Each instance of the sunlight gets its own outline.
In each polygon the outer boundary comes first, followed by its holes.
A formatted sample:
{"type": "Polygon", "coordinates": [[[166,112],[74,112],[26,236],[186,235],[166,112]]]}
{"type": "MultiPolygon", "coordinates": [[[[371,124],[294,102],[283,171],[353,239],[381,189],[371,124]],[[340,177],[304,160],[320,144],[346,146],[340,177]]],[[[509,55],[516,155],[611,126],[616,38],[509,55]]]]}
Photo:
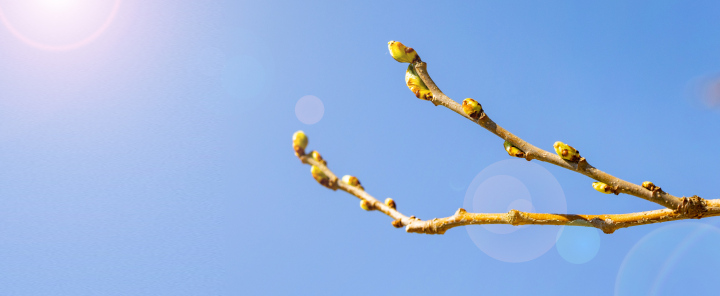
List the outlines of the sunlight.
{"type": "Polygon", "coordinates": [[[39,4],[49,9],[57,10],[60,9],[66,9],[77,5],[79,1],[71,0],[38,0],[39,4]]]}
{"type": "Polygon", "coordinates": [[[36,0],[20,1],[0,0],[0,20],[9,32],[27,44],[41,49],[54,51],[75,49],[91,43],[104,32],[113,20],[118,10],[121,0],[36,0]]]}

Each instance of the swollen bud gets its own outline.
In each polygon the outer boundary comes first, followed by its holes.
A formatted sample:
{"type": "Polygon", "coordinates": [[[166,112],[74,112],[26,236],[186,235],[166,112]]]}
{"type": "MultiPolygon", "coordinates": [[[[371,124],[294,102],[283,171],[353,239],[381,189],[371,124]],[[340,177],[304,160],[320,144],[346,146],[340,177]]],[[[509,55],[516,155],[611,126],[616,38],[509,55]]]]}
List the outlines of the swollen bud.
{"type": "Polygon", "coordinates": [[[301,129],[293,134],[293,148],[295,151],[297,157],[301,156],[305,154],[305,152],[304,151],[308,143],[308,139],[304,132],[301,129]]]}
{"type": "Polygon", "coordinates": [[[369,211],[374,210],[374,208],[371,203],[366,200],[361,200],[360,205],[360,207],[364,210],[369,211]]]}
{"type": "Polygon", "coordinates": [[[404,46],[401,42],[393,41],[388,41],[388,47],[390,52],[393,58],[397,61],[403,63],[410,63],[419,62],[420,58],[414,49],[409,47],[404,46]]]}
{"type": "Polygon", "coordinates": [[[404,227],[403,226],[402,221],[400,220],[396,220],[392,221],[392,223],[393,227],[398,228],[404,227]]]}
{"type": "Polygon", "coordinates": [[[642,183],[642,187],[646,188],[647,190],[654,191],[661,191],[661,188],[657,186],[653,183],[649,181],[646,181],[642,183]]]}
{"type": "Polygon", "coordinates": [[[349,185],[357,187],[361,189],[362,190],[364,190],[364,187],[361,185],[359,180],[354,176],[348,175],[346,175],[342,177],[342,181],[348,184],[349,185]]]}
{"type": "Polygon", "coordinates": [[[505,149],[510,156],[517,157],[524,157],[524,152],[510,143],[510,142],[506,140],[503,145],[505,149]]]}
{"type": "Polygon", "coordinates": [[[396,204],[392,198],[388,198],[385,200],[385,204],[389,207],[393,209],[396,209],[396,204]]]}
{"type": "Polygon", "coordinates": [[[467,99],[463,100],[462,107],[464,113],[475,120],[476,120],[481,116],[482,110],[482,106],[478,102],[473,99],[469,98],[465,98],[467,99]]]}
{"type": "Polygon", "coordinates": [[[559,141],[556,141],[553,146],[557,154],[562,158],[569,161],[576,162],[580,160],[580,156],[579,151],[572,147],[559,141]]]}
{"type": "Polygon", "coordinates": [[[600,192],[607,194],[613,193],[614,190],[608,185],[602,182],[593,182],[592,185],[594,189],[600,192]]]}
{"type": "Polygon", "coordinates": [[[310,154],[311,158],[312,158],[321,163],[327,166],[327,162],[323,159],[319,152],[313,150],[310,154]]]}
{"type": "Polygon", "coordinates": [[[329,177],[318,167],[314,165],[312,166],[311,167],[311,173],[314,179],[320,184],[329,188],[329,177]]]}
{"type": "Polygon", "coordinates": [[[414,93],[417,98],[425,100],[432,100],[433,98],[432,92],[431,92],[422,80],[417,74],[412,64],[408,68],[405,76],[406,84],[410,90],[414,93]]]}

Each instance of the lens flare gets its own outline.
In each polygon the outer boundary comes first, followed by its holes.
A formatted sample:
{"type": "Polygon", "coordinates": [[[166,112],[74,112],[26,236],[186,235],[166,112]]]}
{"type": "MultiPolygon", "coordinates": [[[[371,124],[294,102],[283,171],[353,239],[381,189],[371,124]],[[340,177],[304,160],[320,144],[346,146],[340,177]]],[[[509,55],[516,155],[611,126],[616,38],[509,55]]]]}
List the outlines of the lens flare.
{"type": "Polygon", "coordinates": [[[11,34],[30,46],[49,51],[65,51],[80,48],[94,41],[110,26],[118,11],[121,0],[106,0],[102,1],[82,0],[29,0],[27,1],[0,1],[0,20],[11,34]]]}
{"type": "MultiPolygon", "coordinates": [[[[552,174],[539,164],[516,159],[502,161],[492,164],[476,175],[465,193],[464,207],[468,212],[485,213],[502,213],[512,209],[529,212],[554,213],[565,213],[567,208],[565,197],[561,186],[552,174]]],[[[544,254],[555,245],[561,227],[552,227],[497,225],[465,226],[470,237],[479,249],[489,256],[497,260],[507,262],[526,262],[537,258],[544,254]]]]}
{"type": "Polygon", "coordinates": [[[700,222],[683,222],[663,226],[653,231],[638,241],[628,253],[623,261],[617,274],[615,286],[615,295],[703,295],[715,289],[718,272],[713,271],[712,266],[720,265],[720,255],[715,251],[720,243],[720,229],[714,226],[700,222]]]}

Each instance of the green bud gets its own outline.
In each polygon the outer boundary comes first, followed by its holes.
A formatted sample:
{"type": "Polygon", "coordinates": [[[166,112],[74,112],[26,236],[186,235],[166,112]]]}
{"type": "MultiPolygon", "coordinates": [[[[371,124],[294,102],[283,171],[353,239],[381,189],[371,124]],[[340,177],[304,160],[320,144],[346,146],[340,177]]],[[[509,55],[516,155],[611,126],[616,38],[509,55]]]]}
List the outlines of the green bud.
{"type": "Polygon", "coordinates": [[[364,210],[369,211],[374,210],[374,208],[371,203],[366,200],[361,200],[360,203],[360,207],[364,210]]]}
{"type": "Polygon", "coordinates": [[[593,182],[592,185],[594,189],[602,193],[608,194],[613,193],[614,190],[608,185],[602,182],[593,182]]]}
{"type": "Polygon", "coordinates": [[[318,167],[314,165],[312,166],[311,167],[311,173],[314,179],[319,183],[324,186],[329,187],[329,177],[318,167]]]}
{"type": "Polygon", "coordinates": [[[649,181],[646,181],[642,183],[642,187],[646,188],[645,189],[653,191],[654,190],[660,187],[658,187],[653,183],[649,181]]]}
{"type": "Polygon", "coordinates": [[[412,64],[408,68],[405,76],[406,84],[410,90],[414,93],[417,98],[425,100],[432,100],[433,98],[432,92],[431,92],[422,80],[417,74],[412,64]]]}
{"type": "Polygon", "coordinates": [[[508,141],[505,141],[504,144],[503,143],[505,149],[510,156],[517,157],[521,157],[521,158],[525,156],[523,151],[513,145],[508,141]]]}
{"type": "Polygon", "coordinates": [[[387,206],[393,209],[396,209],[396,204],[392,198],[386,198],[385,203],[387,206]]]}
{"type": "Polygon", "coordinates": [[[359,180],[354,176],[348,175],[346,175],[342,177],[342,181],[348,184],[349,185],[357,187],[361,189],[362,190],[364,190],[364,187],[361,185],[359,180]]]}
{"type": "Polygon", "coordinates": [[[401,220],[396,220],[392,221],[392,223],[393,227],[398,228],[399,228],[403,227],[402,222],[401,220]]]}
{"type": "Polygon", "coordinates": [[[311,158],[312,158],[321,163],[324,165],[327,165],[327,163],[322,157],[319,152],[313,150],[310,154],[311,158]]]}
{"type": "Polygon", "coordinates": [[[580,156],[579,151],[572,147],[559,141],[556,141],[553,146],[557,154],[562,158],[569,161],[576,162],[580,160],[580,156]]]}
{"type": "Polygon", "coordinates": [[[298,157],[304,155],[305,153],[304,151],[307,146],[308,142],[308,138],[302,130],[299,130],[293,134],[293,148],[295,152],[298,157]]]}
{"type": "Polygon", "coordinates": [[[474,119],[477,120],[480,116],[482,112],[482,106],[478,102],[471,98],[466,98],[462,103],[462,108],[465,114],[474,119]]]}
{"type": "Polygon", "coordinates": [[[388,41],[388,47],[390,52],[393,58],[397,61],[403,63],[413,63],[421,61],[419,57],[415,50],[409,47],[404,46],[401,42],[393,41],[388,41]]]}

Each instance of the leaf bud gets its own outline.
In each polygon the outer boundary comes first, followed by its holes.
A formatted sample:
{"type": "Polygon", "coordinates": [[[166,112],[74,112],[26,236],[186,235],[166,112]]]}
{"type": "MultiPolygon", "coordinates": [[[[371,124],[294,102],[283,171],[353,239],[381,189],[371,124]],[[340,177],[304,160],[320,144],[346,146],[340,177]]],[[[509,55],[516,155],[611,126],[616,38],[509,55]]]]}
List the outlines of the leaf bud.
{"type": "Polygon", "coordinates": [[[385,203],[387,206],[393,209],[396,209],[396,204],[392,198],[386,198],[385,203]]]}
{"type": "Polygon", "coordinates": [[[609,194],[614,192],[614,191],[610,186],[605,183],[601,182],[593,182],[592,185],[594,189],[602,193],[609,194]]]}
{"type": "Polygon", "coordinates": [[[424,100],[432,100],[433,98],[432,93],[422,80],[417,74],[412,64],[408,68],[406,72],[405,78],[406,84],[410,90],[414,93],[417,98],[424,100]]]}
{"type": "Polygon", "coordinates": [[[346,175],[342,177],[342,181],[348,184],[349,185],[357,187],[361,189],[362,190],[364,190],[364,188],[361,184],[359,180],[354,176],[348,175],[346,175]]]}
{"type": "Polygon", "coordinates": [[[642,187],[643,187],[648,190],[652,191],[657,188],[653,183],[649,181],[646,181],[642,183],[642,187]]]}
{"type": "Polygon", "coordinates": [[[420,58],[414,49],[406,46],[400,42],[396,41],[388,41],[388,48],[393,58],[397,61],[403,63],[412,63],[419,62],[420,58]]]}
{"type": "Polygon", "coordinates": [[[312,158],[326,166],[327,166],[327,162],[323,159],[319,152],[318,152],[314,150],[310,153],[311,158],[312,158]]]}
{"type": "Polygon", "coordinates": [[[525,156],[523,151],[513,145],[508,141],[506,140],[503,145],[505,149],[509,155],[515,157],[519,157],[521,158],[525,156]]]}
{"type": "Polygon", "coordinates": [[[301,156],[305,154],[304,150],[307,146],[308,142],[308,138],[302,130],[299,130],[293,134],[293,148],[295,151],[297,157],[301,156]]]}
{"type": "Polygon", "coordinates": [[[366,200],[361,200],[360,203],[360,207],[364,210],[369,211],[374,210],[374,208],[371,203],[366,200]]]}
{"type": "Polygon", "coordinates": [[[562,158],[569,161],[576,162],[580,160],[580,156],[579,151],[572,147],[562,142],[558,141],[556,142],[555,142],[553,146],[557,154],[562,158]]]}
{"type": "Polygon", "coordinates": [[[482,113],[482,106],[478,102],[471,98],[466,98],[462,103],[462,108],[465,114],[474,119],[474,120],[478,120],[482,113]]]}
{"type": "Polygon", "coordinates": [[[311,167],[311,173],[313,177],[316,181],[322,185],[327,187],[330,188],[330,181],[328,176],[318,167],[314,165],[312,166],[311,167]]]}

